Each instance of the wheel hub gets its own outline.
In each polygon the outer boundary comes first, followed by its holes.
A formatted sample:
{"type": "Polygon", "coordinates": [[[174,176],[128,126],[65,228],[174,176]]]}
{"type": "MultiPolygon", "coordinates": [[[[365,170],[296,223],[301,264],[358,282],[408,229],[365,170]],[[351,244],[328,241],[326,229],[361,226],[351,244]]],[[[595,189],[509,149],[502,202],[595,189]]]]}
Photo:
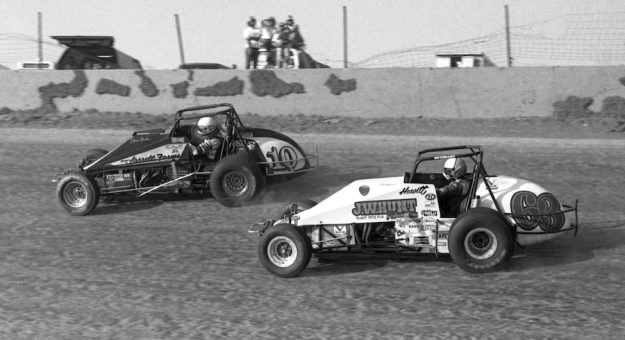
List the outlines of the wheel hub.
{"type": "Polygon", "coordinates": [[[498,242],[496,237],[492,231],[485,228],[476,228],[466,235],[464,244],[467,252],[473,258],[481,260],[487,259],[494,255],[498,247],[498,242]]]}
{"type": "Polygon", "coordinates": [[[247,180],[244,174],[239,171],[232,171],[225,176],[223,185],[223,189],[231,196],[241,195],[247,191],[249,185],[247,180]]]}
{"type": "Polygon", "coordinates": [[[69,182],[65,187],[63,191],[63,197],[66,203],[70,206],[76,208],[83,206],[86,202],[87,198],[87,191],[84,185],[80,183],[76,182],[69,182]]]}
{"type": "Polygon", "coordinates": [[[269,243],[267,249],[267,254],[270,261],[275,265],[279,267],[287,267],[293,264],[297,257],[297,249],[295,243],[289,238],[283,236],[279,236],[272,239],[269,243]]]}

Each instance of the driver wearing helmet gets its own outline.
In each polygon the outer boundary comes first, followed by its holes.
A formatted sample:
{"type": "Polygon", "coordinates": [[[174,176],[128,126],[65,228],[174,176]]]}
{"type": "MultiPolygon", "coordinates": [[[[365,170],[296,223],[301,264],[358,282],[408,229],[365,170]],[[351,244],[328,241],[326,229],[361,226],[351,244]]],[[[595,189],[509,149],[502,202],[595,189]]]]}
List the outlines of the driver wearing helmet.
{"type": "Polygon", "coordinates": [[[222,145],[225,132],[225,128],[222,130],[216,120],[212,117],[201,117],[197,123],[197,132],[199,136],[203,141],[199,143],[193,153],[195,155],[205,154],[210,159],[214,159],[222,145]]]}
{"type": "Polygon", "coordinates": [[[449,158],[444,164],[444,169],[443,176],[450,181],[447,185],[436,189],[440,204],[441,204],[441,215],[444,217],[450,216],[454,217],[458,215],[460,211],[461,204],[469,192],[471,183],[471,181],[466,178],[467,166],[464,160],[456,158],[449,158]]]}

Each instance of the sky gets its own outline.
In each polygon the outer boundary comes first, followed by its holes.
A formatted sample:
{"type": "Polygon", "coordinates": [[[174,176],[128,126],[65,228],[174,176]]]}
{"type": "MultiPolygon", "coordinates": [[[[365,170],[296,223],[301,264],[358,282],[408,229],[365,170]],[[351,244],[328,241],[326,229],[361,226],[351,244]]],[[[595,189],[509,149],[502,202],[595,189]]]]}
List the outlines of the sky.
{"type": "Polygon", "coordinates": [[[263,19],[273,16],[278,22],[285,21],[288,15],[293,16],[305,39],[307,52],[315,59],[335,67],[342,67],[344,54],[343,23],[343,7],[347,13],[347,52],[349,62],[358,62],[380,53],[419,46],[438,45],[487,35],[505,27],[504,5],[508,5],[511,26],[534,23],[570,14],[625,11],[625,1],[618,0],[407,0],[226,0],[0,0],[0,33],[18,33],[38,37],[37,13],[41,11],[44,40],[53,35],[109,35],[115,37],[115,47],[140,60],[146,69],[174,69],[181,63],[181,58],[174,15],[179,16],[185,62],[211,62],[242,67],[244,60],[244,43],[242,33],[250,16],[263,19]]]}

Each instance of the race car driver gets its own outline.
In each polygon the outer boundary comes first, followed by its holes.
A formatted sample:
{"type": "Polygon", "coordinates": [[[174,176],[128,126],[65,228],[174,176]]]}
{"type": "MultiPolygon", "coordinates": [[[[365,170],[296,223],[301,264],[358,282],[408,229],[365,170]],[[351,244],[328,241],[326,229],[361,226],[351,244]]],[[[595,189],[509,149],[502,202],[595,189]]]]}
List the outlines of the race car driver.
{"type": "Polygon", "coordinates": [[[455,217],[460,213],[460,209],[463,201],[469,192],[471,183],[471,181],[466,178],[467,166],[464,160],[456,158],[450,158],[444,163],[443,170],[443,176],[450,182],[446,185],[436,189],[439,200],[442,217],[455,217]]]}
{"type": "Polygon", "coordinates": [[[217,154],[221,149],[225,135],[225,126],[223,130],[213,117],[201,117],[197,123],[197,132],[200,138],[203,139],[197,146],[193,153],[195,155],[200,155],[205,154],[210,159],[214,160],[217,154]]]}

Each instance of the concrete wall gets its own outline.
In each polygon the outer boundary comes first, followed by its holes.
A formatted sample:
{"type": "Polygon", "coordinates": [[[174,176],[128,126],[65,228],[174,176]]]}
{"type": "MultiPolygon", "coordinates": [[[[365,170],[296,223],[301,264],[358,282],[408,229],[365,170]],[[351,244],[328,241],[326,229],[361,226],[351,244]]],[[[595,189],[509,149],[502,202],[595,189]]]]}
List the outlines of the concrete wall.
{"type": "Polygon", "coordinates": [[[189,106],[227,102],[234,104],[240,113],[252,112],[263,115],[308,114],[331,116],[391,117],[416,116],[448,118],[550,116],[558,105],[574,102],[596,112],[601,112],[604,98],[625,98],[625,66],[610,67],[471,68],[455,69],[319,69],[297,70],[150,70],[22,71],[0,70],[0,110],[38,110],[42,112],[66,112],[92,110],[117,112],[172,113],[181,108],[189,106]]]}

